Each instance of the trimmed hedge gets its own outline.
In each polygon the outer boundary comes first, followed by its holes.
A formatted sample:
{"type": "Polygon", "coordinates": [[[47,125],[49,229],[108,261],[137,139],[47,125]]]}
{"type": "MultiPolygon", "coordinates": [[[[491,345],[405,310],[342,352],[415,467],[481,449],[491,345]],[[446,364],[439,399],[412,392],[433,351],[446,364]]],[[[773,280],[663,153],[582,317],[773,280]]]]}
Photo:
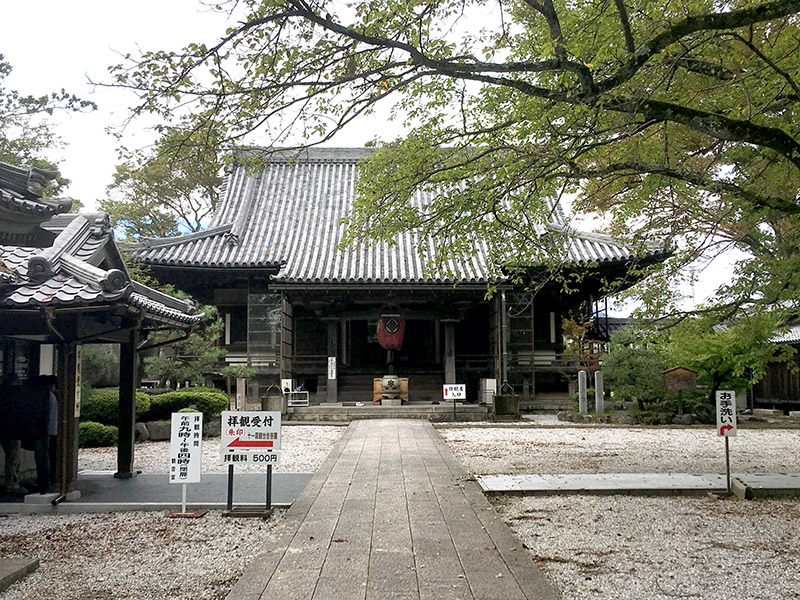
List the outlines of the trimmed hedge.
{"type": "Polygon", "coordinates": [[[105,425],[101,423],[90,421],[82,421],[78,427],[78,434],[79,448],[115,446],[118,438],[118,428],[114,426],[105,425]]]}
{"type": "MultiPolygon", "coordinates": [[[[81,401],[81,420],[115,426],[119,426],[119,388],[114,388],[92,389],[87,398],[81,401]]],[[[136,416],[137,420],[149,410],[151,402],[150,396],[142,392],[136,392],[136,416]]]]}
{"type": "Polygon", "coordinates": [[[172,413],[181,411],[181,409],[194,408],[203,413],[205,421],[217,416],[224,410],[228,408],[228,397],[226,393],[220,390],[203,387],[193,387],[165,393],[150,397],[150,409],[146,415],[146,420],[169,420],[172,413]]]}

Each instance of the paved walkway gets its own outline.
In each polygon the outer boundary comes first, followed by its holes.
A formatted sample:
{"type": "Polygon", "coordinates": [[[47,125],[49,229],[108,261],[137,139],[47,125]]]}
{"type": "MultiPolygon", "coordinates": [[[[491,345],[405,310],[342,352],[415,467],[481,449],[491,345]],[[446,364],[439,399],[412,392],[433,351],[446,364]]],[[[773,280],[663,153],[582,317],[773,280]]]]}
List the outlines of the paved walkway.
{"type": "MultiPolygon", "coordinates": [[[[142,474],[130,479],[115,479],[112,472],[91,474],[85,473],[79,474],[76,487],[81,493],[80,499],[61,503],[55,508],[49,503],[57,494],[40,495],[35,493],[25,497],[25,501],[0,502],[0,513],[33,513],[38,512],[61,513],[108,512],[135,510],[179,510],[181,506],[181,485],[168,483],[168,474],[142,474]]],[[[227,474],[206,474],[202,475],[201,482],[187,485],[187,506],[188,510],[201,509],[225,509],[227,501],[227,474]]],[[[234,506],[249,505],[264,505],[266,497],[266,473],[234,474],[234,506]]],[[[274,473],[273,477],[272,504],[289,507],[313,475],[302,473],[274,473]]]]}
{"type": "MultiPolygon", "coordinates": [[[[546,495],[566,493],[670,495],[712,492],[723,493],[727,491],[726,474],[649,473],[599,474],[553,474],[483,475],[477,477],[480,486],[486,493],[516,493],[532,495],[546,495]]],[[[800,474],[774,473],[753,473],[749,474],[731,473],[732,481],[752,490],[754,496],[775,496],[796,495],[800,494],[800,474]]]]}
{"type": "Polygon", "coordinates": [[[561,596],[544,578],[520,544],[487,501],[476,482],[472,482],[429,422],[424,420],[369,420],[353,422],[288,512],[272,543],[257,555],[227,599],[232,600],[348,600],[352,599],[377,600],[554,600],[561,596]]]}

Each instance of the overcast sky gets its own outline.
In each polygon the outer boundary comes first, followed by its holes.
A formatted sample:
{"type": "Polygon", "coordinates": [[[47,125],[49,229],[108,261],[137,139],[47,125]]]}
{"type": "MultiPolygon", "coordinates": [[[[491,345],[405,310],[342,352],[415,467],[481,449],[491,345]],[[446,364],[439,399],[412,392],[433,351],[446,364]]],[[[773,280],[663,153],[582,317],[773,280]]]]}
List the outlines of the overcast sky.
{"type": "MultiPolygon", "coordinates": [[[[118,160],[116,140],[106,133],[107,127],[120,127],[136,97],[126,91],[92,86],[88,80],[106,81],[108,66],[119,63],[126,54],[137,56],[141,50],[177,50],[190,41],[213,42],[225,31],[227,16],[204,7],[200,0],[140,0],[133,2],[86,0],[73,1],[33,0],[14,2],[5,0],[0,21],[0,51],[15,70],[6,81],[7,87],[21,93],[38,95],[62,89],[97,103],[98,110],[88,114],[57,114],[52,118],[65,146],[50,157],[60,162],[61,173],[72,181],[67,194],[83,202],[87,209],[95,208],[97,200],[104,196],[118,160]]],[[[723,261],[700,273],[695,293],[699,301],[727,277],[731,267],[723,261]]],[[[358,146],[374,136],[378,124],[366,122],[357,127],[348,128],[333,141],[338,146],[358,146]]],[[[130,147],[140,147],[151,142],[155,137],[146,122],[137,122],[126,130],[126,144],[130,147]]]]}
{"type": "MultiPolygon", "coordinates": [[[[27,94],[39,95],[62,89],[96,103],[99,109],[89,114],[56,114],[51,121],[65,145],[64,149],[53,152],[51,157],[59,161],[61,173],[72,181],[67,194],[82,201],[88,210],[94,208],[97,199],[103,198],[117,162],[117,141],[105,132],[108,127],[120,127],[137,98],[127,91],[93,86],[88,81],[108,81],[108,66],[120,63],[125,55],[138,56],[143,50],[177,50],[192,41],[214,42],[225,32],[228,16],[206,8],[200,0],[138,0],[134,2],[118,2],[113,0],[43,1],[11,2],[7,0],[3,4],[0,22],[0,52],[13,67],[12,75],[6,80],[6,87],[27,94]]],[[[132,148],[144,146],[155,139],[150,123],[139,121],[126,129],[126,145],[132,148]]],[[[338,146],[362,145],[374,135],[374,126],[364,125],[342,133],[335,141],[338,146]]]]}
{"type": "MultiPolygon", "coordinates": [[[[93,208],[96,200],[103,197],[117,161],[116,142],[105,130],[122,124],[135,97],[123,91],[96,87],[89,84],[89,78],[98,81],[107,80],[107,67],[120,62],[120,55],[138,54],[138,49],[161,49],[176,48],[200,36],[215,38],[225,28],[222,16],[200,7],[196,0],[138,0],[134,2],[83,0],[77,1],[29,0],[25,2],[4,2],[0,22],[0,51],[14,68],[6,86],[23,94],[39,95],[62,89],[97,103],[98,110],[89,114],[55,114],[52,120],[66,147],[52,154],[59,161],[62,174],[73,181],[66,193],[83,201],[87,208],[93,208]]],[[[149,129],[139,124],[130,130],[128,142],[147,144],[153,137],[149,129]]]]}

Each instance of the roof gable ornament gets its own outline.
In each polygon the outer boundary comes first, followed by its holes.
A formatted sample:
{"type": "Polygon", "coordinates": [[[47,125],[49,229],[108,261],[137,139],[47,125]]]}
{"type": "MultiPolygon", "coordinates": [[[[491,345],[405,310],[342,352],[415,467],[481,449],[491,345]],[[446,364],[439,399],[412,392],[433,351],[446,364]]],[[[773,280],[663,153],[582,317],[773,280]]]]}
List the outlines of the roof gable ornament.
{"type": "Polygon", "coordinates": [[[41,232],[40,225],[57,214],[68,212],[72,205],[72,200],[43,200],[41,196],[48,182],[54,180],[58,175],[57,171],[34,168],[22,168],[0,161],[0,243],[23,243],[32,244],[41,232]]]}
{"type": "Polygon", "coordinates": [[[239,246],[240,242],[240,238],[238,234],[231,232],[229,232],[224,235],[225,242],[230,246],[233,247],[239,246]]]}

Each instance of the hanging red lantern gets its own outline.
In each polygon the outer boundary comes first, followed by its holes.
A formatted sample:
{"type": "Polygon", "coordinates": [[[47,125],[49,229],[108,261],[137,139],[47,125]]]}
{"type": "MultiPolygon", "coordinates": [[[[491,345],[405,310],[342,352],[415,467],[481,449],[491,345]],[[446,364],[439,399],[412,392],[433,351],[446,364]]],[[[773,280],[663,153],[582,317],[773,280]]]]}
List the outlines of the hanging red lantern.
{"type": "Polygon", "coordinates": [[[399,317],[391,316],[379,318],[377,329],[377,339],[382,348],[389,350],[400,350],[402,347],[405,329],[405,320],[399,317]]]}

